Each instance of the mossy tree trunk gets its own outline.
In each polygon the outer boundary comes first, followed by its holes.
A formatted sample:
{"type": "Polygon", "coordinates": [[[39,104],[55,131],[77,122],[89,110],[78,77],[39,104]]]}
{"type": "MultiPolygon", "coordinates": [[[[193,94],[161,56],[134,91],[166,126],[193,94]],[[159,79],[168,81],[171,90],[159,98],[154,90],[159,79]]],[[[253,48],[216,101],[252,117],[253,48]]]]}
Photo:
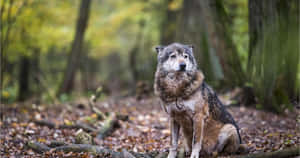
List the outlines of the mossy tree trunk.
{"type": "Polygon", "coordinates": [[[263,1],[257,0],[248,0],[249,14],[249,45],[248,68],[248,76],[253,85],[257,97],[264,108],[272,111],[281,112],[282,110],[282,105],[289,105],[291,100],[294,100],[299,95],[299,88],[297,88],[297,82],[300,83],[297,79],[299,64],[299,1],[295,0],[286,1],[282,0],[263,1]]]}

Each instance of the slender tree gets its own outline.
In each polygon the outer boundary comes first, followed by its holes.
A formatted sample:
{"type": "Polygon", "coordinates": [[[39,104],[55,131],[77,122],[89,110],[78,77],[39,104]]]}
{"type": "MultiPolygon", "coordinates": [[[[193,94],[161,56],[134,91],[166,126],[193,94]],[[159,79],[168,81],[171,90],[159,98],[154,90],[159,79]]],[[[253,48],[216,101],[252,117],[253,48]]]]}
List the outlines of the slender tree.
{"type": "Polygon", "coordinates": [[[70,52],[68,61],[67,66],[65,70],[63,81],[60,87],[58,94],[67,93],[69,93],[73,88],[75,75],[79,66],[81,53],[82,53],[82,46],[84,38],[84,36],[88,23],[90,8],[91,0],[81,0],[81,3],[79,9],[76,27],[75,37],[72,44],[71,52],[70,52]]]}
{"type": "Polygon", "coordinates": [[[23,56],[20,58],[19,69],[19,77],[18,75],[19,80],[17,81],[19,81],[18,86],[19,84],[18,96],[18,100],[20,101],[24,101],[28,96],[29,98],[30,90],[29,84],[30,76],[30,61],[29,57],[23,56]]]}

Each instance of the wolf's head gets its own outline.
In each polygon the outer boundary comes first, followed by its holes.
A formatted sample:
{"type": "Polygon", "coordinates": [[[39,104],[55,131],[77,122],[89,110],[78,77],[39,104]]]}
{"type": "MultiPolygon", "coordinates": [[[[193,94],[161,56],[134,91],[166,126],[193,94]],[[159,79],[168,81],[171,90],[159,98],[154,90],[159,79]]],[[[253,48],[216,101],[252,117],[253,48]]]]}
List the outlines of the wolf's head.
{"type": "Polygon", "coordinates": [[[193,46],[189,45],[185,45],[178,43],[174,43],[166,46],[158,46],[157,45],[156,50],[158,54],[158,68],[163,70],[167,72],[183,72],[181,73],[188,72],[193,72],[197,70],[197,65],[193,52],[193,46]]]}
{"type": "Polygon", "coordinates": [[[193,54],[193,47],[189,45],[185,45],[177,43],[174,43],[167,46],[157,46],[156,50],[158,54],[158,63],[157,70],[155,74],[155,82],[154,86],[155,94],[159,96],[162,100],[166,102],[170,102],[175,100],[179,97],[183,98],[187,98],[198,89],[204,80],[204,76],[200,70],[197,70],[197,64],[195,58],[193,54]]]}

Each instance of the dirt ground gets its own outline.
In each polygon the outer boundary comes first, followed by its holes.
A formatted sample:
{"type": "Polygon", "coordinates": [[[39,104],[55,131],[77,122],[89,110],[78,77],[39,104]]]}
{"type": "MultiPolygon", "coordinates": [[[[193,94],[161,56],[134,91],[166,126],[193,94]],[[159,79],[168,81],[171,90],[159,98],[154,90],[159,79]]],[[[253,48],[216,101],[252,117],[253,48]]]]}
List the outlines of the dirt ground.
{"type": "MultiPolygon", "coordinates": [[[[36,105],[28,103],[22,103],[10,105],[2,105],[1,112],[2,119],[0,123],[1,128],[0,141],[0,157],[94,157],[88,153],[66,153],[54,151],[49,151],[41,154],[37,153],[30,149],[26,145],[28,141],[35,141],[49,145],[51,141],[56,140],[71,143],[75,143],[75,137],[76,129],[62,129],[36,125],[32,120],[48,120],[57,124],[71,124],[75,122],[83,122],[97,128],[103,127],[103,122],[97,120],[96,115],[91,113],[86,100],[82,99],[75,102],[56,105],[36,105]]],[[[117,99],[110,98],[97,102],[97,107],[103,111],[108,112],[116,112],[129,116],[129,121],[120,121],[121,127],[103,140],[98,140],[94,142],[97,144],[118,151],[125,149],[136,152],[167,151],[169,146],[169,140],[170,134],[167,114],[162,111],[158,99],[152,97],[138,101],[133,97],[129,98],[117,99]]],[[[291,111],[286,111],[283,115],[279,115],[242,106],[238,107],[227,107],[241,129],[241,133],[242,141],[248,146],[250,153],[275,151],[291,147],[300,145],[299,118],[297,124],[297,114],[296,109],[291,111]]]]}

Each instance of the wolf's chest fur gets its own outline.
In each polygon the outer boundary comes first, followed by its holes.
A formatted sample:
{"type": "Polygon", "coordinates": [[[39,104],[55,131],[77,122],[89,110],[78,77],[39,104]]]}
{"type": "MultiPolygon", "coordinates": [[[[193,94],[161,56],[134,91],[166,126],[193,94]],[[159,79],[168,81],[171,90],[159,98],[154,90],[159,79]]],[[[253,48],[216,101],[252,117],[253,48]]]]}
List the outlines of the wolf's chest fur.
{"type": "Polygon", "coordinates": [[[167,111],[170,115],[170,116],[176,120],[179,124],[184,125],[186,121],[192,121],[194,114],[199,112],[205,110],[204,108],[205,104],[203,96],[202,96],[200,91],[199,91],[195,93],[187,99],[178,98],[174,101],[170,103],[166,104],[167,111]]]}
{"type": "Polygon", "coordinates": [[[203,104],[203,98],[197,94],[196,94],[191,97],[187,99],[178,98],[174,101],[166,104],[168,110],[173,117],[172,113],[177,114],[187,114],[191,115],[198,111],[202,108],[203,104]],[[198,98],[196,97],[195,96],[198,96],[198,98]]]}

